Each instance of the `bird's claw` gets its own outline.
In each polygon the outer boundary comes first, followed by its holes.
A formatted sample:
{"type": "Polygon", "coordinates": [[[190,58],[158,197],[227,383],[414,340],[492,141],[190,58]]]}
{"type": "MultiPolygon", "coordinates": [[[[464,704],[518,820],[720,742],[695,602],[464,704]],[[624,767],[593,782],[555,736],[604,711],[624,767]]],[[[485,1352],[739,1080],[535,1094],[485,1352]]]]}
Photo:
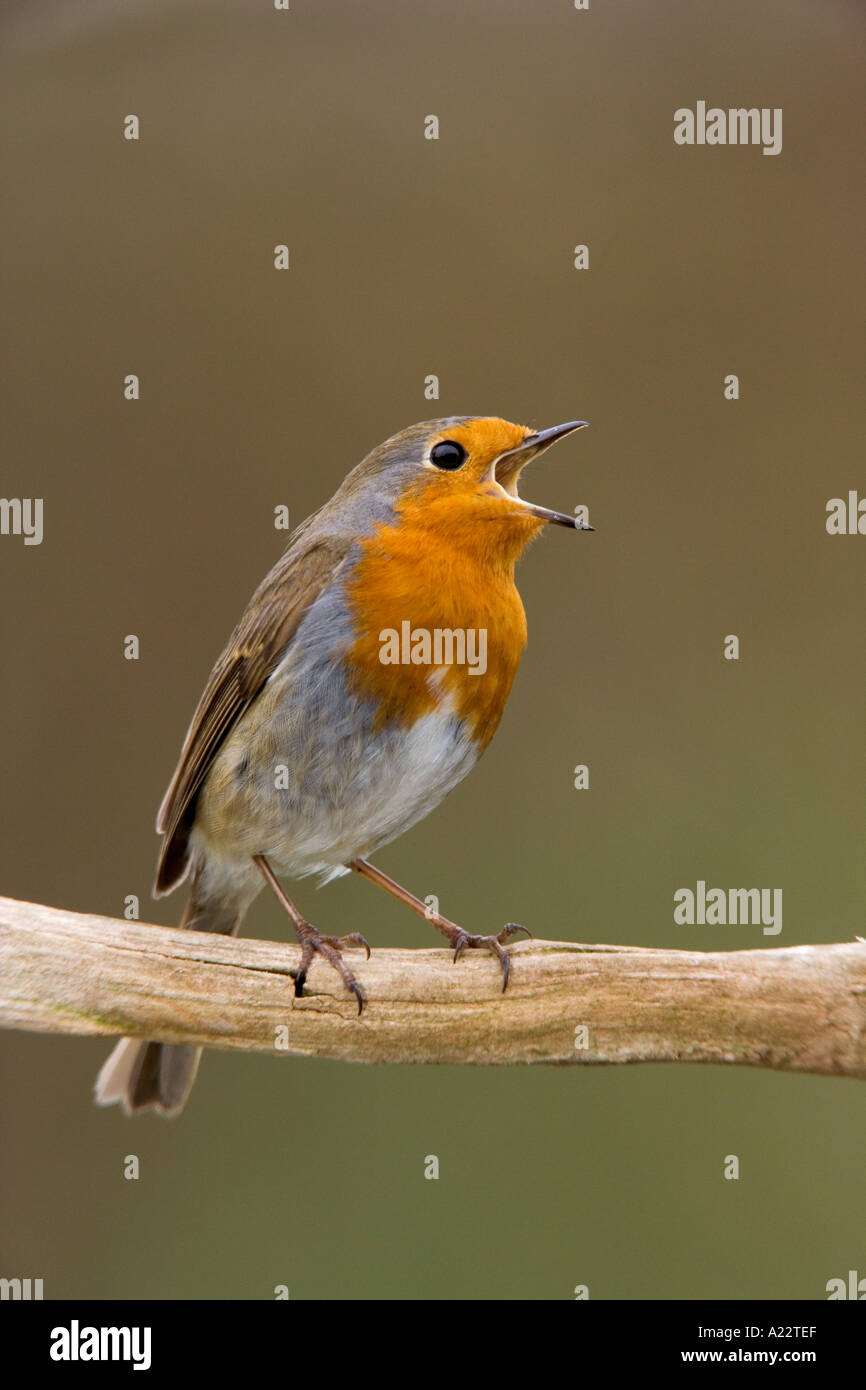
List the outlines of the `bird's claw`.
{"type": "Polygon", "coordinates": [[[510,977],[510,958],[502,946],[511,938],[521,932],[531,939],[532,933],[521,925],[509,922],[497,935],[477,935],[468,933],[459,927],[452,943],[454,947],[453,963],[457,961],[465,949],[488,949],[497,956],[502,970],[503,978],[502,993],[506,991],[510,977]]]}
{"type": "Polygon", "coordinates": [[[307,973],[315,953],[323,956],[339,974],[347,990],[354,994],[358,1002],[358,1016],[362,1013],[365,1000],[357,980],[342,960],[341,952],[343,948],[351,946],[363,947],[369,960],[371,953],[370,945],[360,933],[350,933],[341,937],[326,936],[307,923],[303,932],[299,932],[302,948],[301,960],[297,971],[290,972],[295,982],[295,997],[303,997],[307,973]]]}

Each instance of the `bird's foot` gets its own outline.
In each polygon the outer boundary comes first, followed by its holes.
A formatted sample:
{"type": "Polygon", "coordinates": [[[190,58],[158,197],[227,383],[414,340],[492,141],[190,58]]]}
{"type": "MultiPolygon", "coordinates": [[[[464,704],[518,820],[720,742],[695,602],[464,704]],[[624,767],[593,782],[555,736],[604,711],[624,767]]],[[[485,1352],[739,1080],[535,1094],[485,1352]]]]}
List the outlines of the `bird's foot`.
{"type": "Polygon", "coordinates": [[[510,976],[510,958],[503,945],[513,936],[523,932],[528,939],[533,935],[529,930],[519,924],[509,923],[497,935],[479,935],[471,934],[453,924],[448,924],[450,929],[444,932],[454,950],[453,960],[456,962],[465,949],[487,949],[497,956],[502,970],[503,978],[502,993],[506,990],[510,976]]]}
{"type": "Polygon", "coordinates": [[[339,974],[347,990],[355,995],[358,1002],[358,1013],[360,1017],[364,1003],[364,998],[357,980],[342,959],[341,951],[349,946],[364,947],[368,960],[371,954],[369,944],[360,933],[350,933],[339,938],[323,935],[308,922],[296,923],[296,931],[302,950],[301,959],[298,969],[289,972],[295,980],[295,997],[303,997],[307,973],[314,956],[318,954],[324,957],[339,974]]]}

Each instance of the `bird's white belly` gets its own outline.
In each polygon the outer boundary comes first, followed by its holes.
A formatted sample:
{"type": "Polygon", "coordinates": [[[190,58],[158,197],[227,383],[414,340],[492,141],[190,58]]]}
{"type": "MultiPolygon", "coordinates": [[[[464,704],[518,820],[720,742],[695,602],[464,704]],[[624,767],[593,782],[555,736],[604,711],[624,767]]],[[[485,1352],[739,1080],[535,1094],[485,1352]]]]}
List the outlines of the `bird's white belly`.
{"type": "Polygon", "coordinates": [[[421,717],[410,728],[391,732],[379,743],[373,738],[347,777],[339,805],[323,799],[307,804],[305,814],[294,817],[281,832],[271,851],[282,871],[294,875],[321,871],[327,878],[336,876],[351,859],[367,857],[428,814],[471,769],[477,758],[475,744],[449,710],[440,708],[421,717]]]}
{"type": "Polygon", "coordinates": [[[455,717],[450,701],[442,698],[435,708],[409,725],[376,728],[375,713],[349,698],[321,701],[318,716],[311,718],[309,695],[300,714],[277,683],[266,691],[252,728],[242,719],[217,756],[199,800],[193,836],[197,851],[226,862],[249,861],[253,854],[265,854],[276,871],[293,877],[319,872],[326,880],[341,873],[349,861],[372,854],[426,815],[473,768],[479,752],[463,721],[455,717]]]}

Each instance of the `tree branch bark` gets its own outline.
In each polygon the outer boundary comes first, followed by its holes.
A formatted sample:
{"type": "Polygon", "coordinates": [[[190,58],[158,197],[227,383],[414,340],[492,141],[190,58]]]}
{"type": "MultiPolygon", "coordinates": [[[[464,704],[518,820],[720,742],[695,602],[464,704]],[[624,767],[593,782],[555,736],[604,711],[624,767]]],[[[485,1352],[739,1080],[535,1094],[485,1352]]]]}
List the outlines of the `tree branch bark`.
{"type": "Polygon", "coordinates": [[[368,1000],[362,1017],[334,971],[317,958],[309,972],[306,997],[295,999],[288,971],[299,962],[298,946],[231,938],[70,912],[0,897],[0,1026],[54,1033],[139,1036],[172,1042],[369,1062],[449,1063],[453,1064],[711,1062],[866,1078],[866,942],[724,952],[664,950],[534,940],[514,946],[511,984],[503,996],[499,963],[482,952],[467,953],[453,966],[448,950],[375,948],[368,963],[361,952],[347,953],[368,1000]]]}

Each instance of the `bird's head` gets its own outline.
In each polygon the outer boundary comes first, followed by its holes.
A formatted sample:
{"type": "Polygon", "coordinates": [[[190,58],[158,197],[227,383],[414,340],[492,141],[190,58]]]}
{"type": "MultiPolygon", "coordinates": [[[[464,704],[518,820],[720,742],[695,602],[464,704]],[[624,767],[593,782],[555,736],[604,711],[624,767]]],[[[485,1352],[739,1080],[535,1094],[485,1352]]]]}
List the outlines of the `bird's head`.
{"type": "Polygon", "coordinates": [[[455,416],[418,423],[390,438],[371,453],[348,478],[346,483],[375,498],[414,530],[438,533],[450,546],[481,546],[487,552],[500,550],[505,558],[514,559],[545,524],[552,523],[575,529],[593,529],[570,515],[529,502],[519,495],[518,486],[524,467],[566,435],[585,427],[587,421],[571,421],[540,431],[495,417],[455,416]]]}

